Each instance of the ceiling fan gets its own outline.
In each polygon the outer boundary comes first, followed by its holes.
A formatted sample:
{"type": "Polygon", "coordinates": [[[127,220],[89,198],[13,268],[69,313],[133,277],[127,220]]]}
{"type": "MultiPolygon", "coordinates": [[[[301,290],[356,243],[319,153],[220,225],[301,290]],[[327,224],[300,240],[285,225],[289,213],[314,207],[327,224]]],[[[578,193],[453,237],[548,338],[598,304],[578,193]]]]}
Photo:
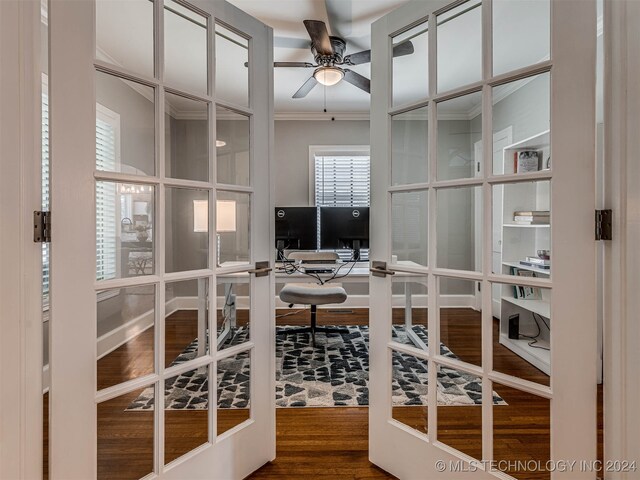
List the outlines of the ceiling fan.
{"type": "MultiPolygon", "coordinates": [[[[328,86],[334,85],[344,80],[370,94],[370,80],[354,71],[343,67],[363,64],[371,62],[371,49],[344,56],[346,48],[346,40],[337,36],[329,36],[325,23],[317,20],[304,20],[304,24],[311,39],[311,50],[316,63],[302,62],[274,62],[274,67],[315,68],[313,74],[299,89],[292,98],[304,98],[318,83],[328,86]]],[[[409,40],[395,46],[393,50],[393,56],[397,57],[411,54],[415,51],[413,45],[409,40]]]]}

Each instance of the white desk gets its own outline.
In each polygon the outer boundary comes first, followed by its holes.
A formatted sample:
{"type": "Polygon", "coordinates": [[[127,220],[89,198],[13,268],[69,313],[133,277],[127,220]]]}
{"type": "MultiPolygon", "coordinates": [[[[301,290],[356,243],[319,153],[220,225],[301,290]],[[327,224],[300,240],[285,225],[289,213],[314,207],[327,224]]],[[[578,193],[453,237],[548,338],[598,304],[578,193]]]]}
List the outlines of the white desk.
{"type": "MultiPolygon", "coordinates": [[[[223,343],[236,330],[236,314],[235,295],[233,291],[233,284],[247,284],[250,280],[249,274],[244,273],[235,273],[221,274],[216,277],[224,279],[225,289],[225,300],[230,299],[229,312],[224,314],[223,328],[217,339],[217,345],[223,343]]],[[[412,329],[412,296],[411,283],[418,283],[426,286],[426,276],[418,274],[405,272],[396,272],[391,280],[404,283],[405,299],[405,315],[404,322],[406,334],[413,344],[420,349],[427,350],[427,346],[412,329]]],[[[370,274],[368,262],[359,262],[351,270],[351,265],[344,265],[338,273],[338,277],[328,283],[368,283],[370,274]]],[[[282,264],[277,261],[275,270],[276,284],[295,283],[316,283],[317,279],[307,274],[299,272],[287,273],[282,269],[282,264]]],[[[204,308],[198,310],[198,330],[200,336],[200,330],[205,328],[206,303],[204,308]]],[[[419,267],[417,263],[402,260],[398,265],[410,267],[419,267]]],[[[317,275],[324,280],[329,280],[334,274],[332,273],[317,275]]],[[[223,264],[222,267],[235,266],[235,264],[223,264]]],[[[330,266],[336,269],[340,264],[330,266]]]]}

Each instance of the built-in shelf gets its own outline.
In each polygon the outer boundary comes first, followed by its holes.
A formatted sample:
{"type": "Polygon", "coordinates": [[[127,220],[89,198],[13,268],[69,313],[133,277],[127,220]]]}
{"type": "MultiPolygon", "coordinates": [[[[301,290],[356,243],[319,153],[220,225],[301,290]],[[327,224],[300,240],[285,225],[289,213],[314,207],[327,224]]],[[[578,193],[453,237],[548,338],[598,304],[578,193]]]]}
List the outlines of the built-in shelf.
{"type": "Polygon", "coordinates": [[[526,310],[536,313],[546,318],[550,319],[550,305],[548,301],[537,299],[517,299],[512,297],[506,296],[501,297],[503,300],[519,307],[526,310]]]}
{"type": "Polygon", "coordinates": [[[529,266],[520,264],[519,262],[503,262],[502,264],[506,266],[519,268],[518,269],[530,271],[538,273],[545,275],[550,275],[551,271],[551,269],[545,269],[537,267],[529,266]]]}
{"type": "Polygon", "coordinates": [[[509,228],[549,228],[551,224],[523,224],[509,223],[505,223],[502,227],[509,228]]]}
{"type": "MultiPolygon", "coordinates": [[[[551,364],[550,351],[542,348],[538,348],[528,345],[532,341],[529,339],[511,339],[505,334],[500,334],[500,343],[508,348],[548,375],[550,375],[550,368],[551,364]]],[[[538,341],[537,346],[549,348],[548,342],[538,341]]]]}

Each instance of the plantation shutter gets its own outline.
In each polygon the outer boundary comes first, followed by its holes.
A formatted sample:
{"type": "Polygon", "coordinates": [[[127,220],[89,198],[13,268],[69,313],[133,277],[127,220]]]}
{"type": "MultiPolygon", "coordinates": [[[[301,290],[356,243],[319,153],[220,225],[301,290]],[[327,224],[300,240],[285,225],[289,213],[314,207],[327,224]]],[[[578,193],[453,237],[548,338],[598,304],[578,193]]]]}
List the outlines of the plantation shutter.
{"type": "Polygon", "coordinates": [[[324,156],[315,156],[315,198],[317,206],[329,206],[364,207],[370,205],[370,161],[369,156],[324,156]]]}
{"type": "MultiPolygon", "coordinates": [[[[42,211],[49,211],[49,113],[48,96],[45,92],[47,87],[43,85],[42,104],[41,112],[42,116],[42,159],[41,178],[42,200],[42,211]]],[[[43,308],[49,307],[49,243],[42,243],[42,284],[43,308]]]]}

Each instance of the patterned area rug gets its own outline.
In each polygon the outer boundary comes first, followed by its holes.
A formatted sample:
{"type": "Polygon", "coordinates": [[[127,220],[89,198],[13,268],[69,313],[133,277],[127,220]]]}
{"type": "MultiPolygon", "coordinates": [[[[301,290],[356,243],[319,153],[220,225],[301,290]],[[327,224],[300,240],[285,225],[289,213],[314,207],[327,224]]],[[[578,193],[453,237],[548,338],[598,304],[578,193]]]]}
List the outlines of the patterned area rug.
{"type": "MultiPolygon", "coordinates": [[[[315,348],[311,347],[310,334],[278,335],[276,343],[276,406],[281,407],[312,407],[365,406],[369,404],[368,383],[369,359],[368,346],[369,326],[348,326],[349,333],[318,334],[315,348]]],[[[392,359],[393,365],[392,397],[394,406],[427,405],[428,376],[427,362],[407,354],[394,352],[392,359]]],[[[249,403],[249,360],[247,352],[224,360],[218,364],[218,382],[217,395],[219,408],[246,408],[249,403]]],[[[206,369],[202,368],[168,380],[165,384],[165,409],[207,409],[207,384],[206,369]]],[[[473,375],[445,367],[440,367],[437,390],[439,405],[481,405],[481,379],[473,375]]],[[[149,387],[126,410],[153,409],[153,391],[149,387]]],[[[195,357],[197,339],[171,364],[182,363],[195,357]]],[[[393,337],[401,343],[409,343],[403,326],[394,326],[393,337]]],[[[247,340],[247,330],[240,329],[230,342],[231,346],[247,340]]],[[[417,335],[428,345],[428,338],[424,326],[413,326],[417,335]]],[[[442,355],[452,358],[457,357],[442,343],[440,349],[442,355]]],[[[493,402],[497,405],[506,405],[503,399],[493,391],[493,402]]],[[[278,327],[279,331],[297,327],[278,327]]]]}

